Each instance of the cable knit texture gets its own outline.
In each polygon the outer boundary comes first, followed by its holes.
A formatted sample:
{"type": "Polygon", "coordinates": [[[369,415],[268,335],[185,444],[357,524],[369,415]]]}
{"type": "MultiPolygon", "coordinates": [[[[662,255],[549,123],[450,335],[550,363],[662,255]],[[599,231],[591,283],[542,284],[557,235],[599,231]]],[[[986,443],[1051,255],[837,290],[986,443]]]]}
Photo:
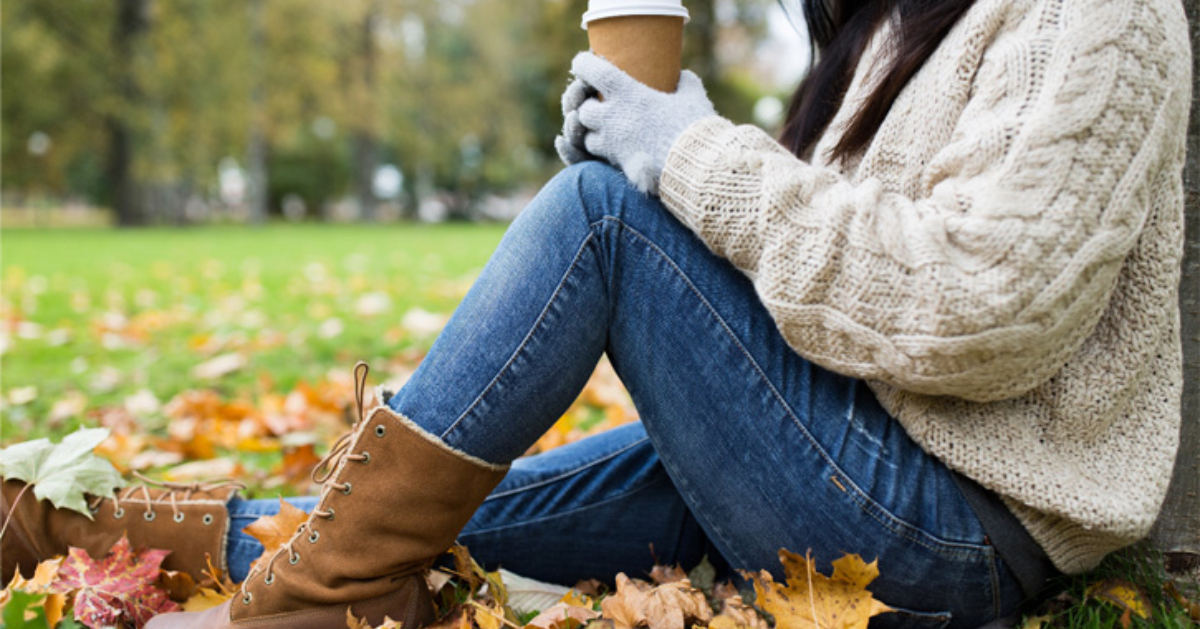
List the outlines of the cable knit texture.
{"type": "Polygon", "coordinates": [[[672,148],[660,184],[664,203],[712,248],[753,278],[762,300],[795,351],[832,370],[867,380],[883,404],[927,451],[1001,496],[1063,572],[1077,573],[1095,566],[1105,554],[1147,535],[1165,495],[1178,442],[1182,374],[1177,292],[1182,251],[1184,142],[1191,83],[1186,19],[1179,0],[978,0],[903,91],[867,149],[848,161],[826,159],[854,108],[866,96],[891,48],[888,24],[878,31],[854,76],[845,102],[807,160],[797,159],[764,132],[711,116],[690,126],[672,148]]]}

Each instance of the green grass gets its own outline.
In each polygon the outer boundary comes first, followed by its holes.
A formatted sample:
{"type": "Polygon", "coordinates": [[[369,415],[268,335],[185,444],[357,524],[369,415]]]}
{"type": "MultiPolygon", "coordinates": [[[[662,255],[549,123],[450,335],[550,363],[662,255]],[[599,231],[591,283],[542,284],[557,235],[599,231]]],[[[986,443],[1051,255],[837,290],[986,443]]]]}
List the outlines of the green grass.
{"type": "Polygon", "coordinates": [[[22,338],[17,329],[0,361],[0,392],[7,402],[14,390],[37,386],[37,399],[22,405],[5,404],[0,425],[3,443],[70,430],[76,422],[72,418],[51,426],[45,420],[55,403],[74,390],[87,395],[89,409],[115,404],[144,387],[164,401],[187,388],[214,388],[227,395],[256,390],[261,378],[270,378],[275,389],[286,391],[302,380],[316,381],[333,369],[349,369],[358,358],[380,363],[410,348],[427,346],[428,338],[407,332],[399,323],[410,307],[449,314],[486,261],[503,233],[504,225],[405,225],[274,225],[258,229],[232,227],[132,230],[7,230],[3,232],[0,313],[11,329],[20,321],[41,326],[36,338],[22,338]],[[191,370],[209,357],[239,351],[249,358],[245,367],[214,382],[197,382],[191,370]],[[379,298],[381,293],[390,304],[379,314],[362,314],[358,301],[379,298]],[[122,317],[132,326],[132,335],[102,331],[106,321],[119,324],[122,317]]]}

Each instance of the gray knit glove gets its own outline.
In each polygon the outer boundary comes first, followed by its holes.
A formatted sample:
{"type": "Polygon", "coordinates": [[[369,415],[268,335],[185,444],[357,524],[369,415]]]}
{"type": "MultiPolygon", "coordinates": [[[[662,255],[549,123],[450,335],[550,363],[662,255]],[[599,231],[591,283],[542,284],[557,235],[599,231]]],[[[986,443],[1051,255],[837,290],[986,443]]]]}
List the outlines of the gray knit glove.
{"type": "MultiPolygon", "coordinates": [[[[564,138],[571,138],[583,133],[583,146],[586,153],[608,162],[621,169],[638,189],[649,194],[658,195],[658,182],[672,144],[693,122],[716,114],[700,80],[694,73],[685,70],[681,75],[676,91],[669,94],[655,90],[637,81],[609,62],[589,52],[582,52],[575,57],[572,66],[573,75],[592,91],[603,94],[603,102],[593,95],[587,96],[577,108],[579,124],[584,131],[564,127],[564,138]]],[[[572,158],[582,153],[575,141],[567,139],[572,158]]],[[[568,103],[564,93],[564,110],[568,103]]],[[[572,95],[573,102],[579,95],[572,95]]]]}
{"type": "Polygon", "coordinates": [[[575,77],[562,94],[562,111],[564,119],[562,134],[555,138],[555,147],[561,160],[568,166],[584,161],[598,159],[587,152],[585,141],[587,129],[580,123],[578,109],[588,98],[596,96],[597,92],[579,79],[575,77]]]}

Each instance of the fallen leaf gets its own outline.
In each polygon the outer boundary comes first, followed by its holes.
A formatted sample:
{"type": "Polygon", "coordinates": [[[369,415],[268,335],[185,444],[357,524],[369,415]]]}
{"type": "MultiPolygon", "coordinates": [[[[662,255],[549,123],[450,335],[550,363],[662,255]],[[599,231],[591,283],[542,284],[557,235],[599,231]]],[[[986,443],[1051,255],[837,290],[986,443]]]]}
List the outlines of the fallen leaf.
{"type": "Polygon", "coordinates": [[[346,614],[346,622],[348,629],[373,629],[369,622],[364,618],[359,618],[354,615],[351,607],[347,607],[346,614]]]}
{"type": "Polygon", "coordinates": [[[1020,629],[1041,629],[1051,620],[1051,616],[1047,615],[1042,615],[1038,616],[1034,616],[1026,618],[1020,629]]]}
{"type": "Polygon", "coordinates": [[[493,601],[488,606],[477,601],[471,601],[472,607],[472,618],[476,626],[480,629],[498,629],[505,624],[504,610],[493,601]]]}
{"type": "Polygon", "coordinates": [[[879,575],[877,561],[867,565],[859,555],[846,555],[833,562],[834,572],[831,578],[817,572],[811,559],[781,549],[779,555],[784,568],[786,583],[775,583],[769,572],[763,571],[758,575],[746,575],[753,581],[758,604],[775,618],[777,629],[865,629],[871,617],[892,609],[877,600],[864,588],[879,575]]]}
{"type": "MultiPolygon", "coordinates": [[[[56,557],[39,563],[32,578],[27,580],[22,577],[19,571],[15,572],[12,579],[7,587],[5,592],[19,591],[29,594],[44,594],[45,598],[40,598],[30,601],[27,608],[33,608],[41,607],[44,611],[44,616],[49,627],[54,627],[63,618],[66,601],[66,594],[52,592],[49,587],[56,578],[64,558],[56,557]]],[[[32,612],[28,609],[26,613],[27,616],[32,612]]]]}
{"type": "Polygon", "coordinates": [[[535,610],[545,610],[572,593],[567,587],[542,582],[532,579],[501,569],[499,573],[507,589],[507,604],[517,615],[523,615],[535,610]]]}
{"type": "Polygon", "coordinates": [[[650,575],[652,581],[657,584],[661,585],[680,581],[688,578],[686,573],[678,566],[655,565],[652,569],[650,575]]]}
{"type": "Polygon", "coordinates": [[[217,356],[194,367],[191,373],[196,379],[207,380],[215,379],[239,370],[244,367],[247,361],[245,356],[235,353],[229,353],[217,356]]]}
{"type": "Polygon", "coordinates": [[[280,499],[280,510],[276,515],[260,517],[242,530],[258,540],[264,545],[264,551],[252,565],[252,567],[264,558],[272,556],[277,550],[290,540],[298,527],[308,519],[308,513],[280,499]]]}
{"type": "Polygon", "coordinates": [[[708,622],[712,617],[712,612],[703,593],[696,589],[685,579],[680,581],[657,586],[628,578],[623,572],[616,576],[617,592],[601,601],[603,616],[614,621],[617,629],[627,629],[638,626],[647,626],[651,629],[682,629],[694,622],[708,622]]]}
{"type": "Polygon", "coordinates": [[[182,603],[182,610],[189,612],[203,611],[220,605],[233,596],[231,592],[227,594],[211,588],[201,587],[198,591],[182,603]]]}
{"type": "Polygon", "coordinates": [[[156,585],[166,592],[171,600],[181,603],[185,602],[198,593],[199,587],[192,576],[188,572],[169,570],[162,570],[156,585]]]}
{"type": "Polygon", "coordinates": [[[553,605],[543,611],[527,623],[527,627],[531,627],[535,629],[576,629],[601,615],[591,609],[560,602],[553,605]]]}
{"type": "Polygon", "coordinates": [[[768,629],[768,623],[753,607],[745,603],[740,595],[735,594],[724,599],[721,612],[715,616],[709,624],[710,629],[768,629]]]}
{"type": "Polygon", "coordinates": [[[31,485],[35,498],[48,500],[57,508],[71,509],[92,518],[84,495],[112,497],[115,489],[125,485],[118,471],[110,462],[93,454],[92,450],[108,437],[110,430],[103,428],[78,430],[64,437],[61,443],[53,444],[45,438],[15,444],[0,451],[0,476],[7,480],[18,479],[31,485]]]}
{"type": "Polygon", "coordinates": [[[94,629],[130,624],[140,628],[154,615],[178,610],[179,606],[168,598],[166,593],[154,586],[158,576],[161,563],[170,551],[150,549],[134,553],[127,538],[123,536],[103,559],[93,559],[84,550],[72,547],[49,589],[63,593],[74,593],[74,614],[78,621],[94,629]]]}
{"type": "Polygon", "coordinates": [[[1085,597],[1102,601],[1145,619],[1149,617],[1150,604],[1146,593],[1138,586],[1128,581],[1120,579],[1107,579],[1091,584],[1085,592],[1085,597]]]}
{"type": "Polygon", "coordinates": [[[286,448],[279,466],[273,471],[272,475],[288,485],[297,486],[305,486],[311,482],[311,473],[313,469],[321,460],[316,453],[314,444],[308,443],[296,447],[286,448]]]}

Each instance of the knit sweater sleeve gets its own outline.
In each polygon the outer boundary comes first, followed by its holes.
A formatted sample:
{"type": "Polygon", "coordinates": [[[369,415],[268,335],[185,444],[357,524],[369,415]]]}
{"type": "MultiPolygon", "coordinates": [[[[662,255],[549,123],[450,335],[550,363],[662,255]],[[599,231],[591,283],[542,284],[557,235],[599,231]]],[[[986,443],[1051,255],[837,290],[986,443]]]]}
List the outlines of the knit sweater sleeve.
{"type": "MultiPolygon", "coordinates": [[[[695,122],[673,146],[660,183],[664,204],[714,251],[749,275],[785,338],[800,354],[834,371],[929,395],[945,395],[983,402],[1017,397],[1044,382],[1060,370],[1101,318],[1126,256],[1136,242],[1149,210],[1145,183],[1178,140],[1169,133],[1186,113],[1187,78],[1155,76],[1162,67],[1179,68],[1177,63],[1154,65],[1158,56],[1187,50],[1137,50],[1143,38],[1121,19],[1119,3],[1093,2],[1110,7],[1108,23],[1055,24],[1052,34],[1041,33],[1044,66],[1033,81],[980,87],[970,97],[948,143],[924,166],[918,195],[893,192],[877,177],[853,181],[835,169],[800,161],[762,131],[714,117],[695,122]]],[[[921,124],[899,126],[920,132],[921,124]]],[[[904,165],[904,155],[889,158],[904,165]]]]}

